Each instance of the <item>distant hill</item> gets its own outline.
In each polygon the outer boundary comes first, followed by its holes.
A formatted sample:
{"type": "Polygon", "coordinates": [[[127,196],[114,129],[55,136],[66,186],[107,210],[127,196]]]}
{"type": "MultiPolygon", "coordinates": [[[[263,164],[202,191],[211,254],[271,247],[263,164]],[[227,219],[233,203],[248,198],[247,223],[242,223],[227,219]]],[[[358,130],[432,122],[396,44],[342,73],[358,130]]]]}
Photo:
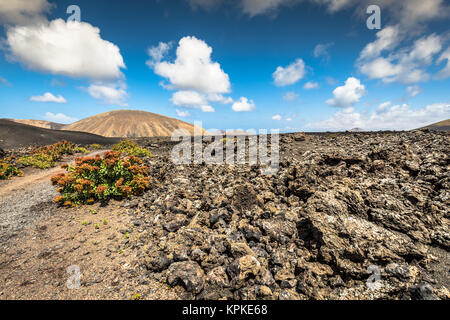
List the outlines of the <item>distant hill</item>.
{"type": "Polygon", "coordinates": [[[64,127],[63,130],[67,130],[87,132],[100,135],[107,137],[142,137],[165,136],[171,136],[174,130],[179,129],[186,129],[190,134],[194,134],[194,125],[189,123],[172,118],[144,111],[128,110],[118,110],[104,113],[89,117],[64,127]]]}
{"type": "Polygon", "coordinates": [[[446,119],[448,120],[441,121],[424,127],[419,129],[427,129],[439,131],[450,131],[450,119],[446,119]]]}
{"type": "Polygon", "coordinates": [[[65,126],[67,125],[63,124],[42,120],[38,120],[22,119],[7,119],[5,120],[10,120],[15,122],[34,126],[42,128],[60,130],[65,126]]]}
{"type": "Polygon", "coordinates": [[[32,126],[4,119],[0,119],[0,147],[6,149],[22,146],[39,145],[46,145],[58,142],[64,139],[77,144],[89,144],[96,143],[106,145],[117,143],[120,139],[108,138],[88,133],[56,130],[49,129],[32,126]]]}

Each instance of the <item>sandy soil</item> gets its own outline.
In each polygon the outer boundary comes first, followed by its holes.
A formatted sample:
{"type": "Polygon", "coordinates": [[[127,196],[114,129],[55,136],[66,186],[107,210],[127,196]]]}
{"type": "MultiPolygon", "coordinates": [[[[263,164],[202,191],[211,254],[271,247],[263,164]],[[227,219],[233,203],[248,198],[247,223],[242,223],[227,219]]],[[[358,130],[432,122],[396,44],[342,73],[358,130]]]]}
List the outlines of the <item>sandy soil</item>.
{"type": "MultiPolygon", "coordinates": [[[[52,202],[56,192],[50,181],[50,177],[61,170],[59,166],[48,170],[28,170],[25,176],[3,182],[0,187],[0,215],[1,219],[0,230],[0,299],[165,299],[175,299],[177,295],[174,289],[170,290],[163,282],[143,276],[137,277],[135,269],[137,256],[149,249],[142,245],[140,250],[132,250],[139,244],[139,233],[143,231],[132,223],[133,216],[129,215],[127,209],[120,207],[121,203],[113,201],[106,206],[95,205],[68,209],[57,208],[52,202]],[[79,270],[80,288],[76,288],[76,270],[79,270]]],[[[97,151],[88,155],[93,156],[104,151],[97,151]]],[[[70,163],[73,157],[63,162],[70,163]]]]}

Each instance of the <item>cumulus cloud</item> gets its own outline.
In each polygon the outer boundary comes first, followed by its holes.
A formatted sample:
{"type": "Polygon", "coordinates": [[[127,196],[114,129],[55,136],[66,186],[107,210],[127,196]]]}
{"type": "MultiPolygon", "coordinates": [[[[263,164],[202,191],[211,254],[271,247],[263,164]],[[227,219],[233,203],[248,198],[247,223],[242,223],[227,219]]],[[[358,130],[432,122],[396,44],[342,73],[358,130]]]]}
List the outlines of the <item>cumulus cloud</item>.
{"type": "Polygon", "coordinates": [[[365,13],[365,9],[371,4],[378,4],[385,12],[389,13],[391,20],[399,22],[402,26],[402,28],[410,28],[415,27],[419,24],[433,19],[446,17],[449,13],[449,7],[446,5],[444,0],[409,0],[405,1],[391,0],[378,0],[374,3],[374,0],[309,0],[315,3],[324,5],[327,7],[328,11],[332,13],[349,8],[355,8],[356,12],[361,13],[365,13]]]}
{"type": "Polygon", "coordinates": [[[199,92],[193,91],[179,91],[174,93],[171,99],[172,102],[177,106],[181,106],[185,107],[194,108],[207,104],[208,102],[204,95],[197,93],[199,92]]]}
{"type": "Polygon", "coordinates": [[[391,106],[391,102],[389,101],[382,103],[378,106],[376,110],[377,110],[377,112],[381,113],[385,111],[386,109],[387,111],[387,108],[391,106]]]}
{"type": "Polygon", "coordinates": [[[46,93],[40,96],[32,96],[30,97],[30,101],[40,102],[44,102],[63,103],[67,103],[66,99],[61,95],[56,96],[49,92],[46,92],[46,93]]]}
{"type": "Polygon", "coordinates": [[[434,55],[441,51],[442,43],[440,36],[433,34],[423,37],[414,41],[413,45],[407,48],[400,50],[396,53],[391,53],[386,57],[380,56],[381,51],[389,47],[389,45],[373,45],[383,37],[379,37],[376,41],[366,46],[361,53],[360,58],[357,64],[360,71],[371,79],[381,79],[384,83],[398,82],[410,84],[427,81],[430,77],[426,69],[432,62],[434,55]]]}
{"type": "Polygon", "coordinates": [[[415,85],[416,86],[408,86],[407,89],[408,94],[412,97],[414,97],[421,93],[422,91],[422,90],[419,86],[415,85]]]}
{"type": "Polygon", "coordinates": [[[231,109],[237,112],[246,112],[255,110],[256,107],[255,106],[254,102],[245,97],[241,97],[238,101],[234,102],[231,109]]]}
{"type": "Polygon", "coordinates": [[[322,44],[319,44],[315,46],[313,54],[314,54],[314,57],[319,58],[321,58],[327,61],[331,60],[330,59],[330,55],[328,51],[329,48],[335,44],[333,43],[326,43],[322,44]]]}
{"type": "Polygon", "coordinates": [[[126,85],[120,81],[116,83],[94,83],[90,85],[87,89],[88,93],[94,98],[101,101],[106,104],[109,104],[121,106],[127,106],[126,100],[128,96],[126,89],[126,85]]]}
{"type": "Polygon", "coordinates": [[[365,86],[361,84],[359,79],[353,77],[349,77],[346,81],[344,86],[340,86],[336,88],[333,92],[334,97],[326,101],[329,105],[338,107],[347,108],[352,106],[359,101],[361,97],[365,94],[366,90],[365,91],[365,86]]]}
{"type": "Polygon", "coordinates": [[[282,116],[278,114],[277,114],[273,116],[272,115],[272,120],[280,121],[282,118],[282,116]]]}
{"type": "Polygon", "coordinates": [[[230,92],[230,84],[229,77],[221,68],[220,64],[211,60],[212,48],[203,41],[193,37],[188,36],[182,38],[179,43],[176,53],[176,59],[173,63],[166,61],[151,61],[154,72],[168,80],[173,88],[181,90],[192,90],[204,93],[226,93],[230,92]]]}
{"type": "Polygon", "coordinates": [[[176,109],[176,112],[177,116],[182,117],[188,117],[190,116],[190,112],[188,111],[184,111],[176,109]]]}
{"type": "Polygon", "coordinates": [[[11,24],[15,25],[20,24],[20,25],[31,24],[42,22],[46,20],[45,15],[53,6],[46,0],[5,0],[0,2],[0,24],[11,24]]]}
{"type": "Polygon", "coordinates": [[[303,78],[305,74],[305,62],[300,58],[295,61],[286,67],[278,66],[276,70],[272,75],[276,86],[284,86],[291,85],[297,82],[303,78]]]}
{"type": "Polygon", "coordinates": [[[436,77],[438,79],[445,79],[449,77],[450,77],[450,47],[445,51],[443,52],[439,58],[438,57],[437,63],[441,63],[445,60],[447,60],[447,63],[445,67],[441,70],[439,72],[436,77]]]}
{"type": "Polygon", "coordinates": [[[306,83],[305,84],[303,87],[305,90],[309,90],[313,89],[318,88],[319,84],[316,82],[310,81],[306,83]]]}
{"type": "Polygon", "coordinates": [[[159,46],[152,47],[147,50],[147,52],[150,58],[146,63],[148,66],[153,68],[155,64],[160,62],[166,55],[170,49],[172,45],[171,43],[167,43],[161,42],[157,45],[159,46]]]}
{"type": "Polygon", "coordinates": [[[171,47],[167,44],[161,43],[156,47],[149,48],[148,53],[150,58],[146,64],[153,69],[155,73],[167,79],[169,83],[164,83],[163,87],[170,90],[179,90],[172,95],[171,101],[177,106],[189,108],[197,108],[204,112],[214,112],[215,110],[210,103],[232,104],[234,100],[223,93],[230,93],[231,89],[229,77],[221,68],[220,64],[211,60],[212,48],[203,41],[193,37],[188,36],[183,38],[179,41],[176,53],[176,58],[174,62],[164,61],[164,58],[171,47]]]}
{"type": "Polygon", "coordinates": [[[208,100],[205,95],[199,93],[195,91],[178,91],[173,94],[171,100],[174,105],[187,108],[197,108],[204,112],[215,112],[214,108],[208,104],[208,100]]]}
{"type": "Polygon", "coordinates": [[[408,104],[390,106],[390,105],[385,106],[382,110],[378,110],[366,115],[356,112],[352,107],[341,110],[337,112],[327,120],[320,122],[308,124],[307,127],[310,128],[325,130],[348,130],[352,128],[357,127],[367,130],[407,130],[419,128],[435,122],[447,119],[450,112],[450,103],[435,103],[419,109],[412,109],[408,104]]]}
{"type": "Polygon", "coordinates": [[[360,55],[360,59],[368,59],[372,58],[377,57],[385,50],[392,49],[398,45],[400,38],[399,25],[395,26],[388,26],[384,28],[380,31],[376,33],[376,40],[366,45],[362,51],[360,55]]]}
{"type": "Polygon", "coordinates": [[[69,124],[78,121],[78,119],[71,117],[68,116],[62,113],[58,113],[46,112],[45,116],[45,120],[58,123],[67,124],[69,124]]]}
{"type": "Polygon", "coordinates": [[[288,92],[286,92],[283,96],[283,100],[288,101],[293,101],[297,99],[298,98],[298,94],[292,91],[288,92]]]}
{"type": "Polygon", "coordinates": [[[73,77],[84,77],[95,80],[106,80],[115,79],[123,76],[121,70],[125,65],[119,49],[116,45],[101,38],[100,29],[84,22],[67,22],[61,19],[57,19],[50,22],[24,26],[9,27],[6,32],[6,41],[9,58],[19,62],[31,69],[48,73],[73,77]]]}

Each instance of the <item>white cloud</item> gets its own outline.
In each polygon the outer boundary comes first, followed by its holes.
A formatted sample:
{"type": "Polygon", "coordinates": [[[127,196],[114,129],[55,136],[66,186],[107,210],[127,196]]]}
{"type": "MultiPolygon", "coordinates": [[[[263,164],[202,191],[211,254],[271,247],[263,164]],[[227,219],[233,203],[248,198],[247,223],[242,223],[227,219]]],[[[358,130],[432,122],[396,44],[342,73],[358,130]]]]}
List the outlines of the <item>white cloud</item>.
{"type": "Polygon", "coordinates": [[[90,85],[87,89],[88,93],[94,98],[101,101],[106,104],[109,104],[121,106],[127,106],[126,100],[128,96],[126,89],[126,85],[120,81],[116,83],[95,83],[90,85]]]}
{"type": "Polygon", "coordinates": [[[280,6],[293,4],[299,2],[298,0],[242,0],[242,8],[243,12],[251,17],[262,14],[271,13],[275,12],[280,6]]]}
{"type": "Polygon", "coordinates": [[[387,110],[387,108],[391,106],[391,102],[389,101],[382,103],[378,106],[376,110],[377,110],[378,113],[381,113],[387,110]]]}
{"type": "Polygon", "coordinates": [[[305,73],[305,65],[303,60],[299,58],[295,61],[286,67],[280,67],[282,66],[277,67],[276,71],[272,75],[276,86],[284,86],[291,85],[297,82],[304,77],[305,73]]]}
{"type": "Polygon", "coordinates": [[[178,91],[173,94],[171,100],[176,106],[181,106],[191,108],[195,108],[199,107],[208,103],[208,102],[204,95],[197,93],[199,92],[193,91],[178,91]]]}
{"type": "Polygon", "coordinates": [[[205,95],[199,93],[195,91],[178,91],[173,94],[171,100],[174,105],[187,108],[196,108],[201,109],[202,112],[215,112],[214,108],[208,104],[208,100],[205,95]]]}
{"type": "Polygon", "coordinates": [[[212,106],[208,105],[203,105],[199,108],[203,111],[201,112],[215,112],[215,110],[212,106]]]}
{"type": "Polygon", "coordinates": [[[422,90],[419,86],[415,85],[413,86],[409,86],[407,87],[407,91],[411,97],[415,97],[416,96],[422,92],[422,90]]]}
{"type": "Polygon", "coordinates": [[[176,112],[177,116],[182,117],[186,117],[190,116],[190,112],[188,111],[183,111],[176,109],[176,112]]]}
{"type": "Polygon", "coordinates": [[[66,99],[61,95],[56,96],[49,92],[46,92],[44,95],[40,96],[32,96],[30,97],[30,101],[41,102],[46,102],[63,103],[67,103],[66,99]]]}
{"type": "Polygon", "coordinates": [[[115,79],[123,76],[121,70],[125,65],[119,49],[116,45],[101,38],[100,29],[84,22],[66,22],[61,19],[34,25],[10,27],[6,32],[6,42],[9,53],[10,59],[18,61],[31,69],[64,76],[75,77],[84,77],[95,80],[106,80],[115,79]]]}
{"type": "Polygon", "coordinates": [[[311,1],[319,4],[326,5],[329,11],[331,12],[335,12],[347,7],[350,4],[355,0],[311,0],[311,1]]]}
{"type": "Polygon", "coordinates": [[[310,82],[304,83],[306,84],[302,87],[306,90],[310,90],[313,89],[318,88],[319,84],[316,82],[308,81],[310,82]]]}
{"type": "Polygon", "coordinates": [[[251,99],[249,102],[248,98],[244,97],[240,97],[239,101],[234,102],[231,109],[237,112],[251,111],[255,110],[255,105],[253,101],[251,99]]]}
{"type": "Polygon", "coordinates": [[[149,67],[153,68],[156,63],[158,63],[166,56],[172,45],[171,43],[167,43],[161,42],[157,45],[159,46],[149,48],[147,52],[150,58],[146,63],[149,67]]]}
{"type": "Polygon", "coordinates": [[[46,20],[44,14],[50,11],[52,5],[46,0],[4,0],[0,2],[0,24],[32,24],[44,21],[46,20]]]}
{"type": "Polygon", "coordinates": [[[214,93],[209,93],[211,94],[207,94],[207,100],[213,102],[218,102],[224,104],[228,104],[233,103],[233,99],[230,97],[226,97],[220,94],[214,93]]]}
{"type": "Polygon", "coordinates": [[[360,59],[368,59],[372,58],[377,57],[385,50],[392,49],[399,44],[400,39],[399,30],[399,26],[387,26],[380,31],[376,33],[377,40],[366,45],[362,51],[360,55],[360,59]]]}
{"type": "Polygon", "coordinates": [[[387,106],[382,110],[378,110],[366,115],[361,114],[355,111],[354,108],[348,108],[338,111],[331,117],[325,121],[308,124],[306,127],[324,130],[348,130],[352,128],[357,127],[367,130],[407,130],[419,128],[448,118],[450,114],[450,103],[436,103],[420,109],[413,109],[405,104],[401,105],[387,106]]]}
{"type": "Polygon", "coordinates": [[[325,43],[323,44],[319,44],[315,46],[314,51],[314,57],[318,58],[321,57],[325,60],[328,61],[330,60],[330,56],[328,50],[330,47],[334,45],[334,43],[325,43]]]}
{"type": "Polygon", "coordinates": [[[46,112],[45,116],[45,120],[53,122],[65,124],[69,124],[77,121],[78,119],[71,117],[68,116],[64,114],[60,113],[55,114],[51,112],[46,112]]]}
{"type": "Polygon", "coordinates": [[[444,61],[445,60],[447,60],[447,63],[445,67],[441,70],[439,72],[436,77],[438,78],[436,79],[445,79],[449,77],[450,77],[450,47],[445,51],[443,52],[439,58],[438,57],[437,63],[440,63],[444,61]]]}
{"type": "MultiPolygon", "coordinates": [[[[376,49],[367,50],[367,48],[374,48],[378,45],[371,46],[369,43],[362,52],[359,60],[357,64],[360,71],[371,79],[381,79],[384,83],[399,82],[407,84],[411,84],[426,81],[430,78],[429,74],[425,70],[432,62],[433,56],[441,50],[442,46],[440,37],[434,33],[423,37],[415,41],[411,47],[400,50],[396,53],[392,53],[387,57],[380,56],[381,50],[381,45],[376,49]]],[[[379,39],[372,43],[375,44],[379,39]]],[[[386,45],[384,48],[390,47],[386,45]]]]}
{"type": "Polygon", "coordinates": [[[176,53],[177,57],[173,63],[165,61],[154,61],[153,68],[155,73],[169,80],[172,87],[181,90],[191,90],[203,93],[226,93],[230,92],[230,83],[228,75],[222,70],[219,63],[211,61],[212,48],[208,46],[205,42],[194,37],[187,37],[181,38],[176,53]]]}
{"type": "Polygon", "coordinates": [[[389,14],[389,18],[393,21],[399,22],[403,29],[408,28],[417,28],[418,23],[422,23],[433,19],[446,17],[449,13],[449,7],[446,5],[444,0],[407,0],[403,1],[395,0],[378,0],[374,2],[373,0],[309,0],[311,1],[320,4],[326,5],[330,12],[334,12],[352,7],[355,8],[355,12],[364,14],[367,7],[372,4],[378,4],[382,9],[382,18],[385,19],[384,14],[389,14]]]}
{"type": "Polygon", "coordinates": [[[333,92],[334,98],[326,101],[329,105],[338,107],[347,108],[352,106],[359,101],[361,97],[365,94],[366,90],[365,91],[365,86],[360,83],[360,80],[353,77],[349,77],[346,81],[344,86],[340,86],[336,88],[333,92]]]}
{"type": "Polygon", "coordinates": [[[288,101],[293,101],[297,99],[298,98],[298,94],[292,91],[288,92],[286,92],[283,96],[283,100],[288,101]]]}
{"type": "Polygon", "coordinates": [[[282,116],[278,114],[277,114],[273,116],[272,115],[272,120],[280,121],[282,118],[282,116]]]}

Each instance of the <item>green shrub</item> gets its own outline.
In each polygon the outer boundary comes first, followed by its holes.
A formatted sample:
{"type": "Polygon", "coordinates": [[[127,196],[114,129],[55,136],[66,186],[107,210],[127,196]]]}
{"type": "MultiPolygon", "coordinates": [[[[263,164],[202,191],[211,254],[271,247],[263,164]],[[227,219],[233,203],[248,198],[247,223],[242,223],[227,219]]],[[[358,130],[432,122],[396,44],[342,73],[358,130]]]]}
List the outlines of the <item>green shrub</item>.
{"type": "Polygon", "coordinates": [[[121,154],[137,156],[142,157],[149,157],[151,156],[151,152],[147,149],[141,148],[134,142],[130,140],[122,140],[121,142],[113,146],[113,150],[116,151],[120,152],[121,154]]]}
{"type": "Polygon", "coordinates": [[[10,158],[0,159],[0,180],[6,180],[12,177],[13,176],[19,176],[23,175],[23,172],[16,167],[14,163],[14,157],[8,157],[10,158]]]}
{"type": "Polygon", "coordinates": [[[112,198],[123,198],[132,195],[140,195],[149,187],[148,168],[142,165],[142,160],[135,156],[122,157],[119,151],[108,151],[102,156],[76,158],[74,166],[65,166],[67,173],[61,173],[56,175],[51,178],[52,183],[58,186],[58,191],[61,195],[57,196],[53,202],[69,206],[80,204],[91,204],[100,200],[106,200],[112,198]]]}
{"type": "Polygon", "coordinates": [[[89,147],[90,149],[99,150],[104,148],[102,145],[98,144],[91,144],[89,147]]]}
{"type": "Polygon", "coordinates": [[[24,166],[30,166],[43,169],[54,167],[58,161],[60,161],[64,155],[71,155],[77,153],[86,153],[88,152],[85,148],[77,147],[72,143],[71,143],[64,140],[52,145],[42,147],[34,150],[28,155],[24,156],[17,161],[24,166]]]}

